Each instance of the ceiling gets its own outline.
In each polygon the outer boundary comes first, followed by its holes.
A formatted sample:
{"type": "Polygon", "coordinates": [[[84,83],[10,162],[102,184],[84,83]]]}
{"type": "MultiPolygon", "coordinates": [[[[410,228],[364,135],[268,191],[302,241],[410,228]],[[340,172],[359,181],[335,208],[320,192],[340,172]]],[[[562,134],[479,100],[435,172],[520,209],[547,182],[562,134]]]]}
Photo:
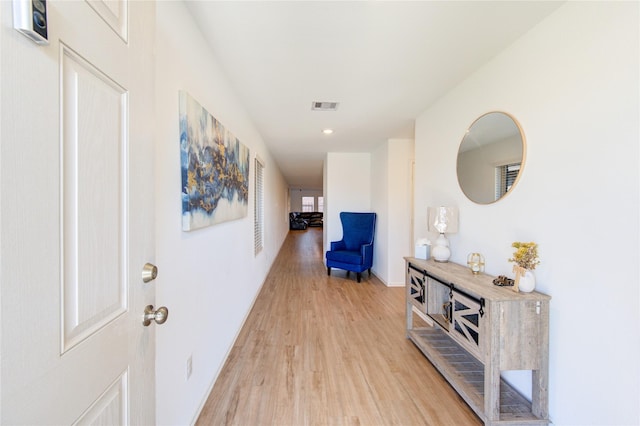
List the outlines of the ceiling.
{"type": "Polygon", "coordinates": [[[370,152],[392,138],[413,138],[414,119],[444,94],[559,7],[562,1],[326,1],[187,1],[187,6],[211,47],[213,54],[221,64],[233,88],[257,128],[291,188],[321,189],[323,161],[327,152],[370,152]],[[313,101],[340,102],[336,111],[311,111],[313,101]],[[326,127],[335,130],[330,136],[321,133],[326,127]]]}

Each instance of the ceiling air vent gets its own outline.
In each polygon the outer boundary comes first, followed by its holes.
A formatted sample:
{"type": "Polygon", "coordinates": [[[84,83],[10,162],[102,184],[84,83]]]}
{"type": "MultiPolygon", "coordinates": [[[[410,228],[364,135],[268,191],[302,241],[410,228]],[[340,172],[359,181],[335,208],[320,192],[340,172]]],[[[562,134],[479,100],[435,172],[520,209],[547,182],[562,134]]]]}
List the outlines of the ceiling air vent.
{"type": "Polygon", "coordinates": [[[333,111],[337,110],[339,103],[337,102],[325,102],[315,101],[313,102],[312,103],[312,110],[323,111],[333,111]]]}

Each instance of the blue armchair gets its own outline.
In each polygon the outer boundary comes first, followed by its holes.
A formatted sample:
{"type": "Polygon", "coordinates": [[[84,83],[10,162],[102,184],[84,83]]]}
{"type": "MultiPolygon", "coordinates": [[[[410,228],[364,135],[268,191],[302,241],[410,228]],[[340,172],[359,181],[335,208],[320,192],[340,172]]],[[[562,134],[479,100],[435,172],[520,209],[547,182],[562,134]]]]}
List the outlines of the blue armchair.
{"type": "Polygon", "coordinates": [[[357,282],[361,282],[361,273],[367,269],[370,277],[373,258],[373,248],[376,217],[376,213],[363,213],[341,212],[340,217],[343,229],[343,240],[330,242],[330,250],[326,252],[326,262],[328,275],[331,275],[331,268],[339,268],[347,271],[347,276],[350,270],[357,273],[357,282]]]}

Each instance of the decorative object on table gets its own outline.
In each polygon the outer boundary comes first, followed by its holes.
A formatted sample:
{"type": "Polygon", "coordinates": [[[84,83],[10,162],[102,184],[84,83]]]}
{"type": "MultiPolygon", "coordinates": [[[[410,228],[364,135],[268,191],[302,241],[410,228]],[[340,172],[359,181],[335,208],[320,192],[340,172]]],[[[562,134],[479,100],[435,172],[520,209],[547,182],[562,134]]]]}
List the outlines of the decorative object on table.
{"type": "Polygon", "coordinates": [[[514,290],[522,292],[532,292],[535,288],[535,276],[532,272],[540,262],[538,257],[537,246],[536,242],[512,242],[512,247],[516,249],[512,258],[508,259],[510,262],[514,262],[513,272],[515,273],[515,283],[514,290]]]}
{"type": "Polygon", "coordinates": [[[479,253],[470,253],[467,258],[467,264],[469,268],[474,275],[484,272],[485,262],[484,256],[479,253]]]}
{"type": "Polygon", "coordinates": [[[432,256],[436,262],[448,262],[451,254],[448,241],[445,234],[458,232],[458,209],[455,207],[449,207],[441,206],[439,207],[432,207],[428,208],[428,231],[438,231],[439,235],[432,249],[432,256]]]}
{"type": "Polygon", "coordinates": [[[182,230],[187,231],[245,217],[248,209],[248,190],[250,158],[249,149],[244,145],[194,99],[187,92],[179,91],[179,120],[182,187],[182,230]]]}
{"type": "Polygon", "coordinates": [[[446,321],[446,322],[451,323],[453,319],[452,305],[452,301],[446,301],[442,306],[442,314],[446,321]]]}
{"type": "Polygon", "coordinates": [[[421,238],[416,242],[415,246],[414,257],[418,259],[422,259],[425,260],[429,259],[430,255],[431,242],[425,238],[421,238]]]}
{"type": "Polygon", "coordinates": [[[499,275],[498,277],[493,280],[493,284],[497,286],[510,286],[508,287],[514,286],[514,280],[503,275],[499,275]]]}

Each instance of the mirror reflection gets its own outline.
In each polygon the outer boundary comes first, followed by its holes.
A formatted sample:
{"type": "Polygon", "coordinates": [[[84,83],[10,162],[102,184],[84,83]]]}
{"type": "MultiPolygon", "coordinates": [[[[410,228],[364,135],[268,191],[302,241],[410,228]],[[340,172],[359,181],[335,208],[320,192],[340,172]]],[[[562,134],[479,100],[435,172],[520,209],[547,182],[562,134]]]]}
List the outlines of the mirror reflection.
{"type": "Polygon", "coordinates": [[[468,129],[460,145],[457,160],[457,173],[459,185],[465,194],[470,200],[480,204],[490,204],[500,199],[515,187],[524,164],[525,150],[524,136],[518,123],[511,115],[501,112],[490,112],[478,118],[468,129]]]}

